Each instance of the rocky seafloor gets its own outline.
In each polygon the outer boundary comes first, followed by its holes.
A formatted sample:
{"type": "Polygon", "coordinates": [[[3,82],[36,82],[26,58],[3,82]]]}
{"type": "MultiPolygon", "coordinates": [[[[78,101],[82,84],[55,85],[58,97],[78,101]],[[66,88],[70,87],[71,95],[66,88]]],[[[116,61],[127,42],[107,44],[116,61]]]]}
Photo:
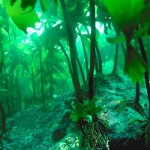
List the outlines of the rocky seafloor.
{"type": "MultiPolygon", "coordinates": [[[[59,98],[59,97],[52,100],[49,100],[45,106],[36,106],[32,108],[12,115],[6,119],[6,131],[3,135],[1,146],[1,150],[78,150],[80,141],[81,134],[75,125],[70,119],[70,115],[69,114],[71,106],[72,99],[75,98],[71,92],[65,94],[59,98]]],[[[103,77],[97,75],[95,78],[95,95],[99,100],[97,105],[103,106],[103,110],[98,114],[98,118],[106,122],[109,127],[108,135],[109,143],[109,150],[117,150],[132,149],[141,150],[146,149],[143,139],[139,139],[141,131],[141,123],[138,121],[146,119],[141,111],[139,112],[125,102],[133,103],[135,97],[135,83],[132,83],[128,77],[124,76],[117,76],[111,75],[103,77]]],[[[148,104],[146,91],[145,86],[143,82],[140,87],[140,103],[146,115],[148,111],[148,104]]],[[[86,94],[86,88],[85,91],[86,94]]]]}

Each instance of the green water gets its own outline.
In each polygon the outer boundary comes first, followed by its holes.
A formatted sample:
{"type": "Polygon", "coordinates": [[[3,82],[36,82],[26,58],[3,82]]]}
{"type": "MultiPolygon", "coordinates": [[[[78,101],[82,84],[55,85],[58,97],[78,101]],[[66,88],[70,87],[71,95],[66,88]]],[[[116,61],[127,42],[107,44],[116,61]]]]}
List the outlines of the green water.
{"type": "Polygon", "coordinates": [[[130,1],[124,0],[50,0],[0,0],[0,150],[81,150],[97,150],[148,149],[150,145],[150,96],[149,67],[150,61],[149,57],[150,51],[150,2],[145,0],[134,0],[130,1]]]}

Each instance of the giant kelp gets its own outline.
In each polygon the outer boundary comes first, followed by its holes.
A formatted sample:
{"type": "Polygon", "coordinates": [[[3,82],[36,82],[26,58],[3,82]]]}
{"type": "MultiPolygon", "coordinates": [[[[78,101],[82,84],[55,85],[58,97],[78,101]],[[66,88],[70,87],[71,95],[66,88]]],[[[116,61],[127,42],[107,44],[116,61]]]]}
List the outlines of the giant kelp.
{"type": "MultiPolygon", "coordinates": [[[[149,102],[150,102],[150,92],[148,70],[149,72],[149,63],[147,54],[150,49],[145,50],[143,37],[149,38],[149,13],[149,2],[142,0],[131,0],[130,2],[126,0],[89,0],[91,1],[85,0],[54,0],[50,1],[46,0],[42,0],[38,1],[34,0],[29,1],[23,0],[3,0],[3,5],[11,20],[9,23],[12,27],[2,27],[1,31],[5,31],[9,33],[10,48],[5,47],[5,51],[3,41],[0,55],[1,72],[7,76],[12,76],[12,81],[6,79],[4,85],[8,91],[12,90],[16,94],[12,97],[11,95],[7,95],[7,103],[5,104],[9,110],[10,101],[15,103],[14,110],[21,110],[21,103],[25,103],[25,109],[30,103],[35,104],[45,104],[46,100],[55,96],[55,91],[58,94],[64,90],[61,82],[65,83],[66,78],[71,77],[72,84],[75,92],[74,108],[70,114],[71,119],[76,122],[84,138],[83,139],[82,146],[91,149],[95,149],[101,147],[108,149],[107,145],[108,141],[107,136],[107,127],[99,119],[97,115],[103,108],[105,106],[96,107],[95,97],[94,76],[99,74],[103,76],[105,74],[104,69],[111,69],[104,67],[106,63],[114,62],[111,74],[117,74],[117,71],[123,72],[131,78],[136,84],[136,97],[132,104],[125,103],[125,105],[130,106],[140,113],[147,117],[146,123],[143,127],[143,132],[146,138],[145,137],[146,144],[149,144],[149,119],[150,115],[143,109],[139,102],[140,100],[140,82],[144,80],[146,84],[147,93],[149,102]],[[27,32],[27,28],[30,27],[34,28],[36,23],[41,21],[41,27],[44,31],[40,36],[36,33],[32,34],[26,39],[29,41],[28,46],[22,36],[27,32]],[[106,51],[109,47],[106,39],[110,43],[115,45],[114,48],[110,54],[106,53],[106,58],[103,58],[102,51],[106,51]],[[103,36],[96,25],[103,26],[106,38],[103,43],[101,37],[103,36]],[[26,81],[28,89],[26,92],[22,92],[24,88],[23,85],[23,80],[26,81]],[[19,33],[20,37],[15,35],[20,28],[24,33],[19,33]],[[125,62],[120,65],[118,61],[123,59],[119,56],[122,56],[125,62]],[[58,89],[55,83],[59,84],[58,89]],[[109,32],[111,32],[111,36],[109,38],[109,32]],[[13,85],[17,88],[12,89],[13,85]],[[14,23],[17,25],[13,28],[14,23]],[[86,100],[88,104],[84,104],[86,100]],[[33,98],[32,102],[29,101],[33,98]],[[22,42],[24,44],[18,44],[22,42]],[[37,14],[40,13],[39,17],[37,14]],[[16,99],[12,101],[11,99],[16,99]]],[[[53,135],[53,138],[57,140],[57,135],[60,130],[56,130],[53,135]]],[[[1,20],[3,25],[3,16],[1,20]]],[[[65,133],[61,136],[64,137],[65,133]]]]}

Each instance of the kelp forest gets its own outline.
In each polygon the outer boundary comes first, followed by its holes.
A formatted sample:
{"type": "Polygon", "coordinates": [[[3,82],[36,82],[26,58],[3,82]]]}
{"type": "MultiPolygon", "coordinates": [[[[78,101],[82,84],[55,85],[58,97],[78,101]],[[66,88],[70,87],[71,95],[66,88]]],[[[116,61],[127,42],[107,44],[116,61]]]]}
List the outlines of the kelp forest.
{"type": "Polygon", "coordinates": [[[150,149],[150,0],[0,0],[0,150],[126,150],[131,149],[142,150],[146,150],[150,149]]]}

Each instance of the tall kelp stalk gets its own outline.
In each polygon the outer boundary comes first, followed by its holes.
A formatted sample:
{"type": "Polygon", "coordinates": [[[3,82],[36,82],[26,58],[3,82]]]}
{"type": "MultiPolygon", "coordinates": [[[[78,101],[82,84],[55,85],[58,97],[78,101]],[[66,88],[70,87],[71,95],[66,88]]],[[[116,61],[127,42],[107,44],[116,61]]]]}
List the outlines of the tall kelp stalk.
{"type": "Polygon", "coordinates": [[[142,114],[140,115],[144,117],[147,118],[146,112],[145,114],[143,107],[142,109],[142,107],[140,103],[140,83],[138,82],[136,82],[136,92],[135,99],[133,105],[134,109],[140,114],[142,114]]]}
{"type": "Polygon", "coordinates": [[[73,85],[75,89],[77,100],[81,103],[83,103],[82,93],[80,84],[78,72],[77,67],[77,55],[76,57],[77,53],[75,41],[75,38],[73,33],[73,29],[69,19],[69,17],[66,6],[64,0],[60,0],[60,2],[62,10],[65,23],[68,36],[68,40],[70,51],[71,64],[72,70],[72,77],[73,85]]]}
{"type": "Polygon", "coordinates": [[[84,57],[85,61],[86,75],[87,81],[89,79],[89,75],[88,62],[87,50],[85,44],[83,40],[83,34],[82,36],[81,31],[78,27],[78,33],[80,37],[83,49],[84,57]]]}
{"type": "MultiPolygon", "coordinates": [[[[5,82],[5,87],[8,92],[9,90],[8,77],[5,65],[2,67],[4,68],[5,82]]],[[[6,95],[6,99],[7,107],[8,114],[12,113],[11,112],[10,100],[9,95],[6,95]]]]}
{"type": "Polygon", "coordinates": [[[139,82],[136,82],[136,92],[135,103],[138,104],[139,104],[140,96],[140,86],[139,82]]]}
{"type": "Polygon", "coordinates": [[[41,100],[43,103],[43,105],[45,101],[44,92],[44,83],[43,70],[42,57],[42,49],[40,46],[40,51],[39,49],[40,52],[39,53],[40,57],[39,55],[40,59],[40,66],[41,80],[41,100]]]}
{"type": "MultiPolygon", "coordinates": [[[[134,102],[131,104],[134,109],[140,114],[142,114],[140,115],[146,118],[147,118],[147,116],[142,107],[140,103],[140,84],[141,83],[137,82],[136,82],[135,86],[136,84],[136,89],[135,98],[134,102]]],[[[130,105],[129,104],[129,106],[130,106],[130,105]]]]}
{"type": "MultiPolygon", "coordinates": [[[[149,121],[150,119],[150,90],[149,79],[148,70],[146,70],[145,75],[144,73],[146,87],[148,97],[149,105],[149,121]]],[[[145,50],[144,47],[144,46],[143,42],[141,38],[138,38],[138,42],[140,47],[141,53],[143,58],[147,65],[147,63],[148,63],[145,50]]]]}
{"type": "Polygon", "coordinates": [[[19,111],[17,110],[21,111],[22,110],[21,105],[21,93],[20,88],[19,75],[19,68],[16,72],[15,85],[16,83],[17,91],[18,99],[16,105],[16,111],[19,111]]]}
{"type": "Polygon", "coordinates": [[[92,99],[94,95],[94,89],[93,82],[94,82],[93,80],[94,70],[95,54],[95,4],[94,0],[90,0],[90,8],[91,24],[91,42],[90,57],[90,66],[89,81],[89,100],[93,100],[92,99]]]}
{"type": "Polygon", "coordinates": [[[35,81],[34,74],[33,65],[31,69],[32,85],[33,93],[34,103],[37,104],[36,92],[35,87],[35,81]]]}
{"type": "Polygon", "coordinates": [[[80,71],[83,83],[84,85],[86,82],[86,81],[84,73],[83,68],[79,59],[77,55],[77,63],[79,68],[79,72],[80,71]]]}
{"type": "MultiPolygon", "coordinates": [[[[0,73],[4,73],[1,71],[4,71],[5,81],[5,87],[8,92],[9,90],[8,81],[6,69],[4,61],[4,53],[2,43],[4,42],[0,41],[0,73]]],[[[10,112],[10,102],[9,97],[7,94],[6,96],[7,110],[9,114],[10,112]]],[[[0,37],[1,39],[3,38],[1,37],[0,37]]]]}
{"type": "Polygon", "coordinates": [[[96,47],[96,53],[95,53],[97,58],[98,66],[98,72],[96,72],[102,74],[102,60],[99,47],[98,46],[97,40],[95,45],[96,47]]]}
{"type": "Polygon", "coordinates": [[[34,104],[37,105],[38,104],[37,99],[36,91],[35,82],[34,70],[33,61],[34,56],[33,55],[33,51],[31,54],[32,65],[31,63],[31,72],[30,73],[32,81],[32,86],[33,94],[34,104]]]}
{"type": "Polygon", "coordinates": [[[71,64],[71,62],[67,53],[65,49],[60,41],[57,42],[61,49],[64,54],[65,57],[68,65],[70,76],[71,74],[71,78],[73,78],[73,74],[71,64]]]}
{"type": "Polygon", "coordinates": [[[119,44],[116,45],[115,53],[114,64],[112,73],[115,74],[117,73],[117,69],[118,59],[119,48],[119,44]]]}
{"type": "MultiPolygon", "coordinates": [[[[98,72],[95,73],[102,73],[103,68],[102,67],[102,60],[99,47],[98,44],[98,42],[95,37],[95,57],[97,57],[98,68],[98,72]]],[[[87,27],[85,29],[87,32],[90,37],[90,33],[87,27]]]]}

